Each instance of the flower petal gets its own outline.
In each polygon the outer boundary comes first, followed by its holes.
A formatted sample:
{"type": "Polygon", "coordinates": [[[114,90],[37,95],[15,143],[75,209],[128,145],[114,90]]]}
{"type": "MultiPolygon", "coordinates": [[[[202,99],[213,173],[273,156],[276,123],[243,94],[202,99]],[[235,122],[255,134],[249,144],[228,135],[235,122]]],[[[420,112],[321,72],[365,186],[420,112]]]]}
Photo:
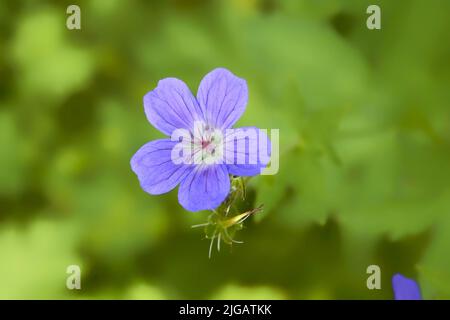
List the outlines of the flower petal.
{"type": "Polygon", "coordinates": [[[394,294],[395,300],[422,300],[422,298],[419,286],[415,281],[404,276],[400,274],[395,274],[392,279],[392,283],[394,294]]]}
{"type": "Polygon", "coordinates": [[[217,68],[206,75],[202,80],[198,88],[197,98],[206,121],[210,125],[220,129],[229,128],[239,119],[245,110],[248,98],[248,91],[246,81],[237,77],[229,71],[223,68],[217,68]]]}
{"type": "Polygon", "coordinates": [[[197,101],[187,86],[183,81],[173,78],[167,78],[159,81],[158,85],[154,90],[147,93],[144,97],[144,107],[147,118],[153,126],[165,134],[170,136],[175,129],[187,129],[192,131],[194,126],[195,121],[203,120],[202,113],[197,101]]]}
{"type": "Polygon", "coordinates": [[[203,210],[215,209],[224,201],[230,190],[230,179],[225,165],[201,165],[192,170],[186,178],[181,182],[178,195],[179,203],[187,210],[193,212],[203,210]]]}
{"type": "Polygon", "coordinates": [[[172,150],[177,142],[166,139],[161,139],[159,140],[151,141],[140,148],[134,155],[131,160],[131,167],[138,177],[142,189],[148,193],[156,195],[168,192],[174,188],[191,172],[194,167],[192,165],[182,164],[175,164],[177,163],[176,159],[172,160],[172,150]]]}
{"type": "Polygon", "coordinates": [[[261,172],[267,165],[270,160],[271,152],[271,144],[267,134],[263,131],[255,127],[241,127],[243,128],[231,129],[227,129],[225,134],[224,143],[224,150],[225,160],[229,173],[238,176],[251,176],[260,174],[261,172]]]}

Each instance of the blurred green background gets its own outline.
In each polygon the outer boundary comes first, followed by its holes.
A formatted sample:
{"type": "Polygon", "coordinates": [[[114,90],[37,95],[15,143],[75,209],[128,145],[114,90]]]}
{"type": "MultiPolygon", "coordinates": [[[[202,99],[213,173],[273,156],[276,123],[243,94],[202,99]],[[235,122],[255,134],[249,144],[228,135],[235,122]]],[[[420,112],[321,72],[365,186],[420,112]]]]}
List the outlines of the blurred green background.
{"type": "Polygon", "coordinates": [[[419,281],[426,299],[450,298],[450,1],[304,0],[141,1],[133,0],[76,1],[81,8],[81,30],[66,30],[66,7],[74,1],[0,1],[0,294],[0,298],[191,299],[227,298],[238,299],[393,299],[390,278],[396,271],[419,281]],[[254,177],[249,184],[248,206],[265,205],[265,212],[249,219],[236,237],[246,243],[225,248],[208,259],[209,240],[203,239],[203,231],[189,226],[206,221],[208,212],[188,213],[178,204],[176,190],[161,196],[151,196],[142,191],[128,163],[134,152],[147,141],[163,137],[145,118],[141,97],[156,86],[158,79],[170,76],[184,80],[195,94],[201,78],[214,67],[226,67],[249,83],[249,105],[238,124],[280,129],[280,168],[279,175],[254,177]],[[366,8],[372,3],[382,6],[382,30],[366,29],[366,8]],[[66,268],[73,263],[82,266],[81,291],[66,289],[66,268]],[[381,267],[382,290],[368,290],[366,268],[373,263],[381,267]]]}

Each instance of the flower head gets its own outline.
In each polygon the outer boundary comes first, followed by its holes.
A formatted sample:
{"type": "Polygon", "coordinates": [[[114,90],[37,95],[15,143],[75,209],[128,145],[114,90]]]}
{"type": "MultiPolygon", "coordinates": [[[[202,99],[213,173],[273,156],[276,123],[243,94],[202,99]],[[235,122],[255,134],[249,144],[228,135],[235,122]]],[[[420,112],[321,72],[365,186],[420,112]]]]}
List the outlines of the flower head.
{"type": "Polygon", "coordinates": [[[265,132],[254,127],[234,129],[232,127],[245,111],[248,97],[248,90],[245,80],[237,77],[226,69],[218,68],[206,75],[201,82],[195,98],[185,83],[175,78],[167,78],[159,81],[157,87],[144,96],[144,107],[147,118],[152,125],[170,138],[151,141],[140,148],[131,159],[131,167],[136,174],[143,190],[151,194],[160,194],[168,192],[179,185],[178,196],[179,203],[187,210],[192,211],[215,209],[224,201],[230,191],[230,175],[243,176],[258,175],[270,160],[270,142],[265,132]]]}
{"type": "Polygon", "coordinates": [[[392,284],[394,295],[395,300],[422,300],[422,298],[419,286],[416,281],[413,280],[406,277],[401,274],[397,273],[392,278],[392,284]]]}

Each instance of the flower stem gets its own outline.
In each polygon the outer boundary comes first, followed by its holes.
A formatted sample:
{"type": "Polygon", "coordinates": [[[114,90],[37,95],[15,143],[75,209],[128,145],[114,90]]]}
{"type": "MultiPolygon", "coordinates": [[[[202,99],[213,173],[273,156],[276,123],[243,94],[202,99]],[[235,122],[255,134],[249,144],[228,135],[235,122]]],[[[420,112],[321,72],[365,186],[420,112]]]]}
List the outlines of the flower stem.
{"type": "Polygon", "coordinates": [[[235,233],[243,228],[243,224],[246,219],[262,210],[263,205],[261,205],[256,208],[241,213],[237,208],[237,202],[246,198],[246,182],[249,178],[236,177],[230,176],[231,189],[229,195],[221,205],[217,209],[213,210],[208,218],[208,222],[191,226],[193,227],[191,228],[204,227],[206,239],[210,239],[209,253],[209,257],[211,257],[213,245],[215,240],[217,241],[217,251],[220,251],[220,245],[222,241],[226,244],[231,245],[234,243],[244,243],[234,239],[235,233]]]}

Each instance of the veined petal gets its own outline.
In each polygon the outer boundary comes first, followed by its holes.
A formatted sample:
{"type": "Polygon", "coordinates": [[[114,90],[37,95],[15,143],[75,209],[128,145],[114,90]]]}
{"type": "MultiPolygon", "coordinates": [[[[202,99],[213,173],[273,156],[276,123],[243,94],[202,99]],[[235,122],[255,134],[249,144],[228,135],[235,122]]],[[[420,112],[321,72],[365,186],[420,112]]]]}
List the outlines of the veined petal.
{"type": "Polygon", "coordinates": [[[241,127],[243,128],[229,129],[226,130],[224,141],[224,157],[229,173],[238,176],[251,176],[260,174],[262,170],[266,167],[270,160],[271,152],[271,144],[267,134],[263,131],[255,127],[241,127]]]}
{"type": "Polygon", "coordinates": [[[179,203],[187,210],[193,212],[203,210],[209,210],[217,208],[226,198],[230,190],[230,179],[225,165],[200,165],[190,172],[188,176],[181,182],[178,195],[179,203]]]}
{"type": "Polygon", "coordinates": [[[192,131],[194,126],[194,121],[199,121],[203,119],[201,110],[195,98],[187,86],[183,81],[173,78],[167,78],[159,81],[158,85],[154,90],[147,93],[144,97],[144,108],[148,121],[156,128],[165,134],[170,136],[175,129],[186,129],[192,131]]]}
{"type": "Polygon", "coordinates": [[[177,159],[172,159],[172,151],[177,142],[166,139],[160,139],[148,143],[141,147],[134,155],[131,160],[131,167],[138,177],[142,189],[148,193],[156,195],[168,192],[177,186],[192,170],[194,166],[182,163],[178,164],[177,159]]]}
{"type": "Polygon", "coordinates": [[[197,99],[206,121],[210,125],[220,129],[228,128],[232,127],[241,116],[245,110],[248,98],[248,92],[247,85],[245,80],[237,77],[229,71],[223,68],[216,68],[205,76],[200,83],[197,95],[197,99]]]}
{"type": "Polygon", "coordinates": [[[400,274],[395,274],[392,279],[392,283],[394,294],[395,300],[422,300],[422,298],[419,286],[415,281],[404,276],[400,274]]]}

